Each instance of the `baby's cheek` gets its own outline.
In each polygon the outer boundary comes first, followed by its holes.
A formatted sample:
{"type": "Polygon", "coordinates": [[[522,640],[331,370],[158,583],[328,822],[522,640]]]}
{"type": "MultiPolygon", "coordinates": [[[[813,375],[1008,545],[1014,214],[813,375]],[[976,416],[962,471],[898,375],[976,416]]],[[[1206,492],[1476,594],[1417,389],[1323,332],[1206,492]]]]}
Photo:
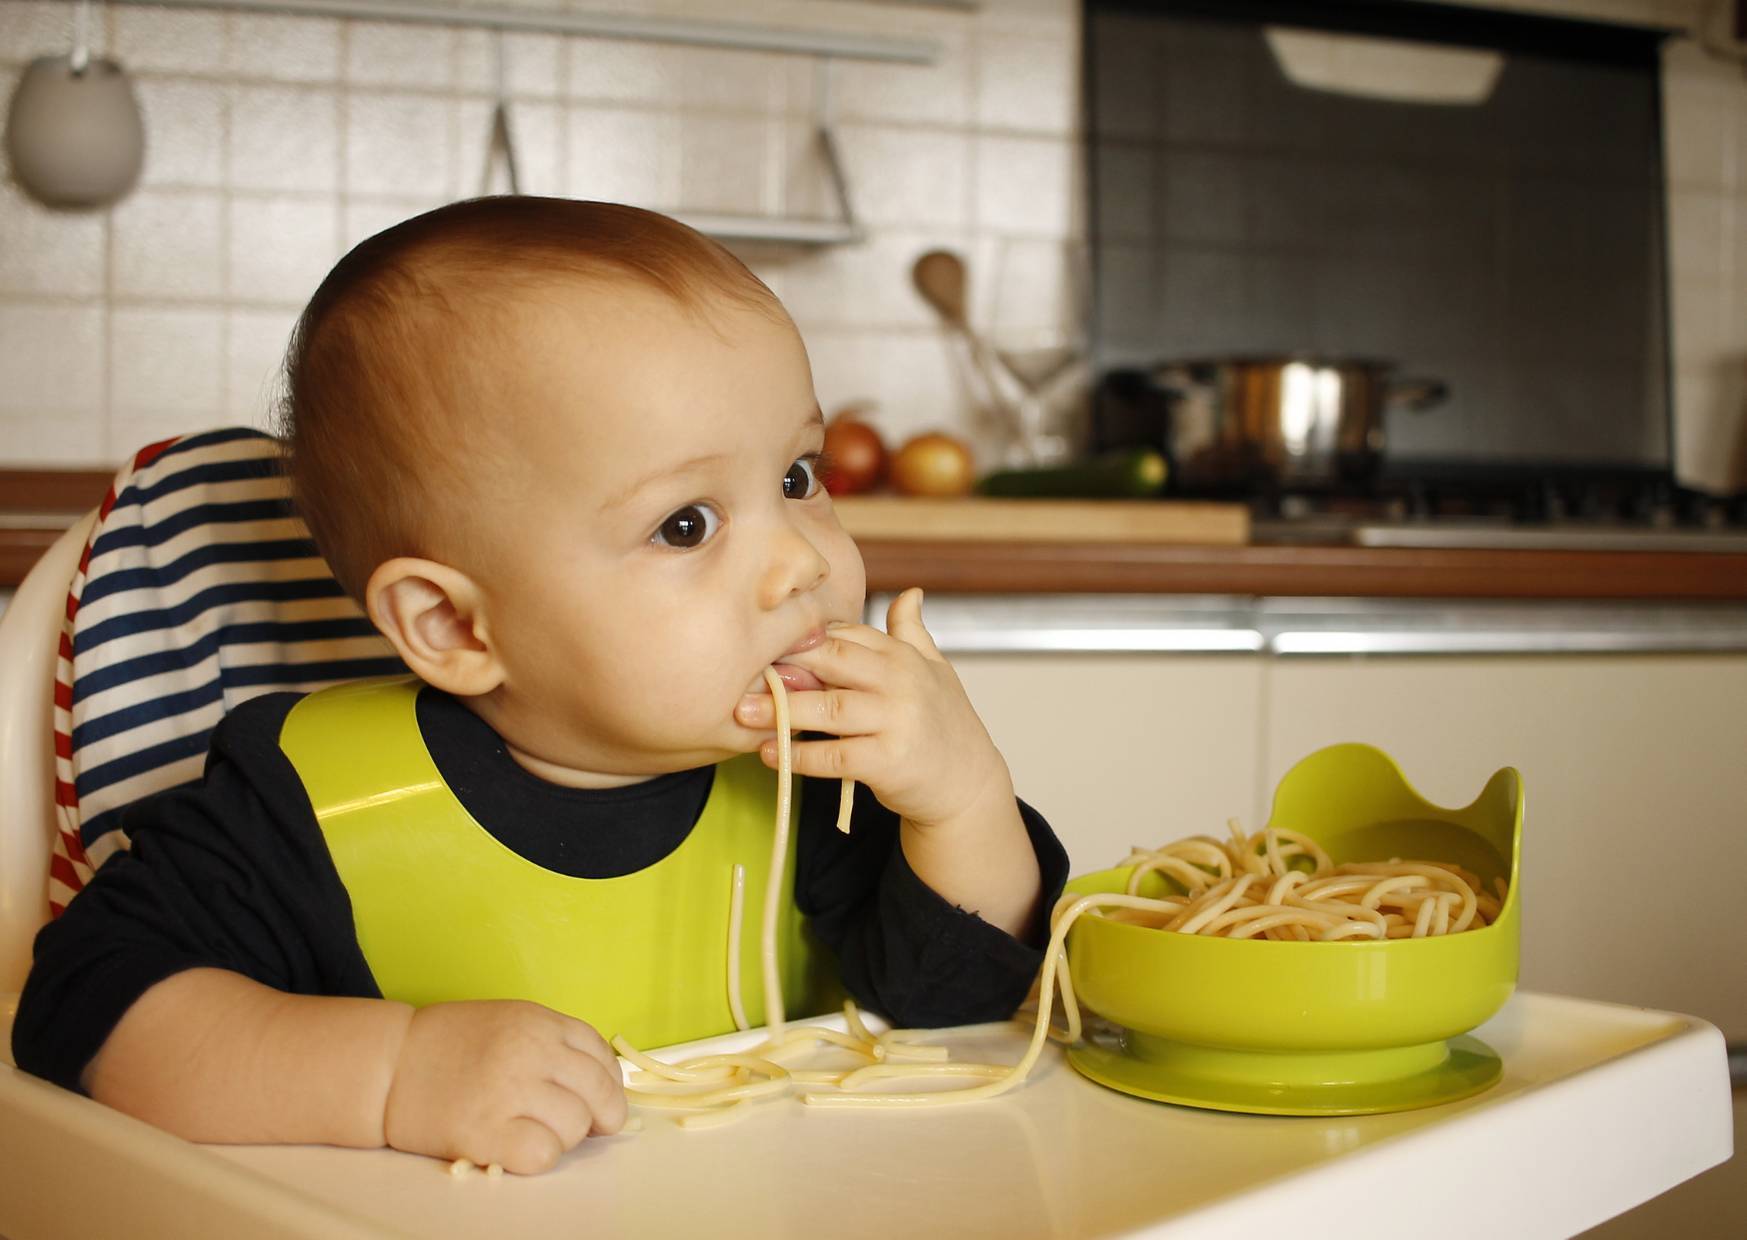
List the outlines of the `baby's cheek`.
{"type": "Polygon", "coordinates": [[[866,571],[859,549],[849,535],[839,528],[837,532],[837,546],[827,557],[832,567],[831,580],[845,609],[845,619],[858,619],[865,606],[866,590],[866,571]]]}

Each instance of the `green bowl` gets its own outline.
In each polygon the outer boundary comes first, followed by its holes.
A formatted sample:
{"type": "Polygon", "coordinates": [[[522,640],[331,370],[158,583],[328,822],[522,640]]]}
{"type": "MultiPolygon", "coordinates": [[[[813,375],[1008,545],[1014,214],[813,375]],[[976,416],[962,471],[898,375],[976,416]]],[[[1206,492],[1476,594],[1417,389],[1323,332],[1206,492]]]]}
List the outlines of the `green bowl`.
{"type": "MultiPolygon", "coordinates": [[[[1086,1046],[1070,1056],[1083,1072],[1131,1093],[1223,1109],[1322,1114],[1405,1109],[1475,1092],[1497,1078],[1497,1059],[1476,1040],[1457,1038],[1493,1016],[1513,992],[1518,973],[1520,934],[1519,858],[1524,802],[1521,778],[1511,767],[1496,772],[1473,804],[1457,809],[1440,808],[1418,795],[1389,756],[1369,745],[1345,744],[1322,749],[1300,761],[1279,784],[1269,822],[1314,838],[1336,862],[1401,858],[1455,862],[1476,873],[1489,888],[1495,875],[1509,880],[1509,893],[1496,923],[1454,935],[1386,941],[1287,942],[1180,934],[1087,915],[1070,928],[1067,954],[1080,1003],[1123,1029],[1117,1048],[1086,1046]]],[[[1070,893],[1124,891],[1131,869],[1120,867],[1074,879],[1070,893]]],[[[1168,881],[1149,873],[1140,893],[1163,894],[1168,881]]]]}

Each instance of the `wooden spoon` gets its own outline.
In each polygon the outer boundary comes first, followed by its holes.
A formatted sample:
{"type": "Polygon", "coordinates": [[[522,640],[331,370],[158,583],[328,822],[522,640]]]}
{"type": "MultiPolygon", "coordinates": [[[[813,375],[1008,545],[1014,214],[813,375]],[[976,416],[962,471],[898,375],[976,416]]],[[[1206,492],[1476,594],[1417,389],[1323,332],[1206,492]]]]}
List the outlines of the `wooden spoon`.
{"type": "Polygon", "coordinates": [[[947,324],[962,334],[989,382],[1010,401],[1020,393],[1034,394],[1043,388],[1074,359],[1071,354],[1062,359],[1045,359],[1047,364],[1033,377],[1008,354],[993,347],[970,327],[966,310],[967,271],[964,262],[955,252],[935,249],[920,256],[913,266],[912,275],[916,288],[947,324]]]}
{"type": "Polygon", "coordinates": [[[923,254],[913,264],[912,279],[920,294],[959,338],[967,352],[972,369],[986,387],[985,397],[994,408],[1011,419],[1016,417],[1015,409],[1032,396],[1030,385],[969,326],[966,310],[967,273],[964,262],[955,252],[935,250],[923,254]]]}
{"type": "Polygon", "coordinates": [[[968,331],[966,312],[966,272],[962,259],[952,251],[934,250],[921,255],[913,265],[912,276],[916,287],[922,296],[941,316],[947,323],[959,329],[968,331]]]}

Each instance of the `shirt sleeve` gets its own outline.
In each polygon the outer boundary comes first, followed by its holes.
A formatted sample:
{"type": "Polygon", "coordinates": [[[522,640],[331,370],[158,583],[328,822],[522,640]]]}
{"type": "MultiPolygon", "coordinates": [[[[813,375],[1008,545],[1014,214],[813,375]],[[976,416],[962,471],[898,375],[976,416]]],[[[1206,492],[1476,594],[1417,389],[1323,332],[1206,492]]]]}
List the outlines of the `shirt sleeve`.
{"type": "MultiPolygon", "coordinates": [[[[838,784],[809,778],[804,782],[797,873],[797,901],[823,942],[837,954],[844,986],[857,1001],[903,1026],[930,1027],[1004,1019],[1023,1001],[1041,965],[1047,936],[1047,915],[1039,914],[1029,936],[1017,938],[939,896],[910,869],[899,843],[899,820],[862,785],[857,785],[852,831],[847,837],[835,831],[838,784]]],[[[1021,800],[1018,806],[1041,873],[1040,911],[1052,908],[1068,878],[1068,856],[1043,817],[1021,800]]]]}
{"type": "Polygon", "coordinates": [[[123,814],[132,847],[112,856],[59,918],[39,931],[13,1031],[12,1053],[18,1067],[71,1089],[125,1012],[152,985],[182,970],[199,967],[224,968],[289,993],[381,997],[357,944],[349,903],[296,773],[278,746],[280,727],[297,694],[273,694],[252,700],[231,711],[216,729],[202,781],[143,799],[123,814]]]}

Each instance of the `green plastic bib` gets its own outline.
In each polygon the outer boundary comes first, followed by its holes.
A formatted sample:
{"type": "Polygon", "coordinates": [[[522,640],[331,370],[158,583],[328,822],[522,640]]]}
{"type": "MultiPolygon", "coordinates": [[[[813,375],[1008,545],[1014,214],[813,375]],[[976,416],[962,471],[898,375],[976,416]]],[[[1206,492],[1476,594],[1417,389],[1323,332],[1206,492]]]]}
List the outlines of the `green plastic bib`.
{"type": "MultiPolygon", "coordinates": [[[[760,930],[776,804],[776,778],[751,754],[719,764],[703,814],[685,841],[668,856],[639,872],[608,879],[577,878],[548,870],[514,853],[474,821],[441,777],[418,729],[414,706],[421,682],[400,678],[342,685],[306,696],[289,712],[279,740],[304,784],[351,903],[360,947],[385,997],[419,1005],[470,999],[527,999],[578,1017],[609,1038],[620,1033],[639,1046],[652,1047],[717,1035],[734,1029],[728,994],[728,938],[733,865],[745,866],[739,976],[746,1017],[753,1026],[764,1023],[760,930]]],[[[836,996],[827,953],[813,942],[793,901],[795,840],[793,817],[778,934],[785,1008],[791,1016],[827,1011],[836,996]]]]}

